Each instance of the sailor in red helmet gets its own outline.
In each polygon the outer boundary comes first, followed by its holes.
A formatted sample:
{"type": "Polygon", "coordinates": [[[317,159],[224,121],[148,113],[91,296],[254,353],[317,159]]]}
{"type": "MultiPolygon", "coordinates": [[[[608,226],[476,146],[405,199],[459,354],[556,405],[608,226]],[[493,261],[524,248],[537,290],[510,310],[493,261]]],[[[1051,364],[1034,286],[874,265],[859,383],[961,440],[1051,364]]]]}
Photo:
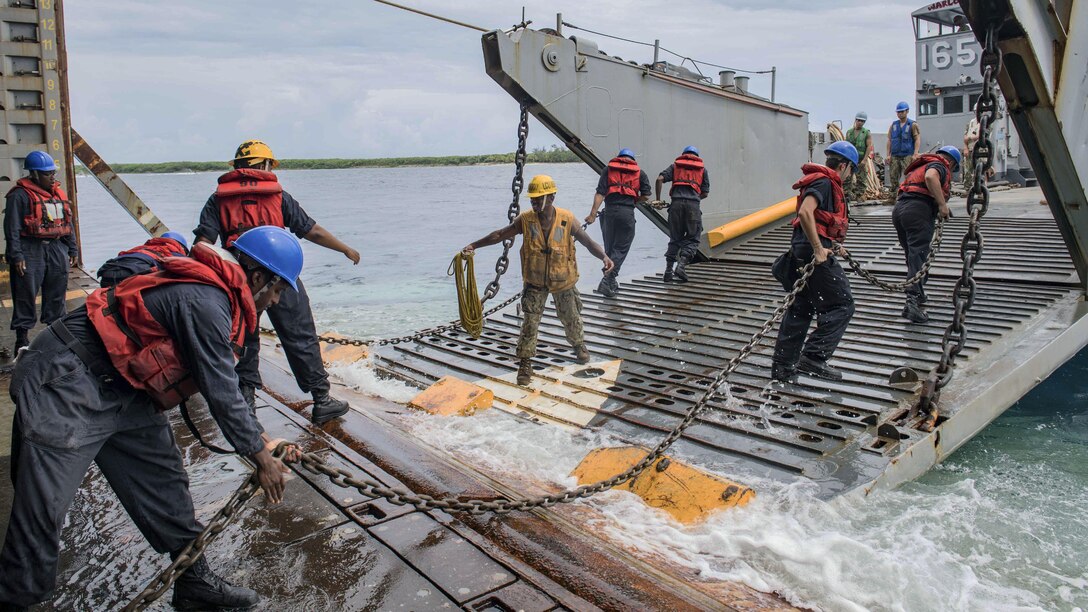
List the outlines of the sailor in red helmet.
{"type": "Polygon", "coordinates": [[[847,141],[836,141],[825,150],[826,158],[825,165],[807,163],[802,166],[804,176],[793,187],[799,191],[789,254],[777,262],[774,271],[776,277],[788,291],[798,278],[798,270],[813,259],[816,265],[806,284],[782,319],[773,356],[772,379],[783,382],[792,381],[799,372],[819,378],[836,381],[842,379],[842,373],[828,364],[854,313],[854,304],[849,279],[831,251],[834,245],[845,240],[849,219],[843,184],[857,166],[859,159],[857,149],[847,141]],[[815,317],[817,327],[809,335],[808,330],[815,317]]]}
{"type": "MultiPolygon", "coordinates": [[[[914,276],[923,266],[928,257],[937,218],[947,219],[951,214],[947,202],[950,195],[951,182],[953,173],[958,170],[962,155],[955,146],[943,146],[934,154],[924,154],[913,161],[906,169],[892,213],[892,220],[905,256],[908,278],[914,276]]],[[[928,301],[924,290],[925,276],[921,281],[906,288],[906,301],[902,316],[914,323],[925,323],[930,319],[922,306],[928,301]]]]}
{"type": "MultiPolygon", "coordinates": [[[[263,441],[257,424],[238,388],[234,357],[247,333],[255,328],[259,311],[276,303],[282,292],[293,286],[304,261],[298,240],[281,228],[261,227],[243,234],[235,243],[239,258],[212,244],[195,245],[189,257],[165,258],[158,272],[133,276],[114,286],[93,291],[85,305],[58,320],[34,338],[15,365],[10,391],[15,404],[11,474],[14,486],[11,516],[0,560],[0,610],[19,609],[48,599],[55,585],[60,532],[68,508],[92,461],[96,463],[137,527],[156,551],[177,557],[204,529],[196,520],[183,461],[165,412],[199,391],[216,422],[237,453],[253,460],[262,489],[273,504],[283,498],[285,468],[270,452],[278,441],[263,441]]],[[[231,585],[214,573],[203,556],[174,585],[173,606],[187,610],[253,607],[260,600],[254,590],[231,585]]]]}
{"type": "Polygon", "coordinates": [[[110,287],[131,276],[157,271],[161,262],[168,257],[186,256],[189,251],[188,243],[183,235],[173,231],[169,231],[160,236],[151,238],[141,245],[121,252],[115,257],[104,262],[97,272],[102,287],[110,287]]]}
{"type": "Polygon", "coordinates": [[[607,297],[615,297],[619,290],[617,279],[618,273],[631,247],[635,233],[635,204],[647,200],[651,192],[648,176],[638,166],[634,151],[624,147],[608,164],[600,177],[591,210],[584,223],[591,224],[596,220],[601,203],[607,204],[601,215],[601,230],[605,252],[615,265],[610,273],[605,273],[596,291],[607,297]]]}
{"type": "Polygon", "coordinates": [[[686,266],[696,257],[702,230],[700,201],[709,195],[710,181],[697,147],[687,146],[676,160],[658,176],[655,186],[655,201],[660,202],[663,183],[671,182],[668,219],[670,240],[665,255],[666,259],[665,282],[687,282],[686,266]],[[673,270],[674,263],[676,267],[675,274],[673,270]]]}
{"type": "Polygon", "coordinates": [[[57,167],[52,157],[43,151],[32,151],[25,157],[24,168],[30,175],[20,179],[7,194],[4,225],[7,261],[9,265],[13,306],[11,328],[16,333],[15,354],[29,343],[29,331],[36,323],[36,300],[41,292],[41,323],[48,324],[65,315],[69,268],[77,264],[78,250],[75,239],[73,213],[67,195],[55,179],[57,167]]]}
{"type": "MultiPolygon", "coordinates": [[[[273,170],[279,165],[270,148],[262,141],[251,140],[242,143],[235,152],[234,170],[219,177],[217,190],[207,201],[201,213],[199,225],[194,231],[197,243],[220,240],[223,247],[230,248],[239,234],[253,227],[270,226],[288,229],[300,238],[341,253],[356,265],[360,262],[360,254],[313,220],[292,196],[283,190],[273,170]]],[[[287,290],[278,304],[268,309],[268,315],[299,387],[313,397],[311,420],[319,425],[342,416],[349,408],[348,403],[331,396],[327,372],[322,361],[316,328],[307,291],[300,280],[297,290],[287,290]]],[[[255,389],[263,387],[259,367],[260,336],[256,332],[246,339],[245,351],[237,367],[242,391],[251,407],[255,406],[255,389]]]]}

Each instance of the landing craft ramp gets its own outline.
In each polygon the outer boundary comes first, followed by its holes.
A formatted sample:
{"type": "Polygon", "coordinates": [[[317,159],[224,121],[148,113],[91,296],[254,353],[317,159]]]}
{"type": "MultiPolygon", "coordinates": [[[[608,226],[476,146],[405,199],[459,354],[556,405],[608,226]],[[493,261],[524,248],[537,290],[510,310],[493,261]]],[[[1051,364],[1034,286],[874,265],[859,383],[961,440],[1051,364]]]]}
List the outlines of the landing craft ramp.
{"type": "MultiPolygon", "coordinates": [[[[816,483],[823,498],[897,484],[918,476],[977,432],[1088,341],[1084,295],[1057,226],[1038,202],[1039,190],[1030,189],[994,194],[994,211],[986,219],[987,255],[976,272],[979,293],[968,321],[968,344],[957,365],[957,376],[946,390],[941,425],[935,433],[923,433],[907,414],[919,391],[888,383],[894,369],[906,365],[924,375],[939,358],[941,337],[951,317],[951,290],[960,269],[958,245],[967,221],[953,218],[929,283],[931,322],[923,325],[908,324],[900,315],[902,299],[852,276],[857,311],[833,362],[846,373],[841,384],[803,377],[795,384],[770,385],[770,361],[775,330],[729,380],[729,397],[716,397],[670,452],[743,483],[765,477],[789,483],[801,479],[816,483]]],[[[576,363],[553,311],[546,312],[531,388],[518,387],[514,382],[517,359],[514,354],[521,318],[512,306],[490,318],[479,340],[459,331],[440,333],[381,352],[380,370],[425,388],[444,375],[455,375],[495,391],[496,407],[522,418],[596,428],[632,442],[651,445],[676,426],[717,374],[769,317],[784,293],[769,273],[770,262],[788,245],[790,227],[783,225],[724,251],[718,260],[692,265],[689,284],[665,284],[659,275],[624,282],[618,299],[584,293],[586,337],[593,360],[585,366],[576,363]]],[[[906,275],[887,208],[865,210],[850,235],[851,252],[890,280],[906,275]]]]}

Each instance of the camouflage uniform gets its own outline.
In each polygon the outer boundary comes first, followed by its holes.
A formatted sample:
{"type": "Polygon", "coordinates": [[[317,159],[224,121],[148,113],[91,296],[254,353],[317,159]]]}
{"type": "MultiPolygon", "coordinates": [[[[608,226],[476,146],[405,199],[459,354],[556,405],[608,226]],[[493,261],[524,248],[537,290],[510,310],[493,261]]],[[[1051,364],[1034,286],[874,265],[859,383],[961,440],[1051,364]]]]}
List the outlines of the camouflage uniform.
{"type": "Polygon", "coordinates": [[[893,197],[902,181],[904,171],[910,163],[912,158],[909,156],[892,156],[887,159],[887,174],[893,197]]]}
{"type": "MultiPolygon", "coordinates": [[[[539,328],[549,292],[546,288],[525,285],[521,302],[521,310],[524,318],[516,350],[517,358],[522,359],[535,357],[539,328]]],[[[582,303],[578,289],[573,286],[567,289],[551,294],[559,318],[563,325],[566,337],[572,347],[584,345],[584,329],[581,315],[582,303]]]]}
{"type": "Polygon", "coordinates": [[[860,161],[856,170],[844,184],[844,194],[849,202],[858,202],[867,189],[867,168],[864,162],[868,139],[870,134],[868,129],[857,130],[852,127],[845,133],[845,140],[854,145],[858,152],[860,161]]]}

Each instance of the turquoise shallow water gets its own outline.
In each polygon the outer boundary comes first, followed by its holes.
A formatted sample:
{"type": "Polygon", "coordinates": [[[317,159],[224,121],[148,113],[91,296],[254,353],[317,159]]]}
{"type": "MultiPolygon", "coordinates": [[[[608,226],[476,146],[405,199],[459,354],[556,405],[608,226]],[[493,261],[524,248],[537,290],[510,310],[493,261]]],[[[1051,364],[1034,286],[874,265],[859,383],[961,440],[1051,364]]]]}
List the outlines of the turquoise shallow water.
{"type": "MultiPolygon", "coordinates": [[[[695,566],[709,577],[724,577],[782,593],[797,603],[828,610],[919,610],[1088,609],[1088,363],[1088,352],[1082,352],[946,461],[914,483],[860,502],[817,502],[802,487],[773,490],[747,512],[721,518],[695,530],[675,530],[621,504],[608,510],[619,520],[639,522],[622,536],[695,566]]],[[[363,253],[363,265],[353,266],[340,255],[307,244],[305,276],[319,327],[357,336],[392,336],[456,318],[453,282],[445,273],[451,257],[460,247],[505,223],[512,166],[482,167],[373,169],[281,172],[281,180],[317,220],[363,253]]],[[[84,253],[91,270],[120,250],[144,241],[145,235],[91,178],[78,180],[84,253]]],[[[215,174],[131,175],[125,178],[173,229],[189,232],[215,181],[215,174]]],[[[588,212],[597,178],[581,164],[530,166],[526,173],[548,172],[561,188],[557,203],[582,217],[588,212]]],[[[642,218],[635,244],[623,272],[628,277],[657,272],[661,264],[666,239],[642,218]]],[[[585,292],[597,284],[599,264],[582,249],[579,259],[585,292]]],[[[500,247],[481,250],[478,276],[482,287],[500,247]]],[[[500,298],[514,294],[520,285],[516,262],[504,282],[500,298]]],[[[481,427],[510,428],[508,424],[483,421],[481,427]]]]}

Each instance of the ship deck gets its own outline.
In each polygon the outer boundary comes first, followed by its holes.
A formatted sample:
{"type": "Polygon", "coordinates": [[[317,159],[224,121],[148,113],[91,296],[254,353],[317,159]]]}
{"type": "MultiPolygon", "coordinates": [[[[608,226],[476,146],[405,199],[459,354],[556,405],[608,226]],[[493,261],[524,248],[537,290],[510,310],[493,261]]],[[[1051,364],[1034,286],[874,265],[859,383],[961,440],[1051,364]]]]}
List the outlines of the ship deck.
{"type": "MultiPolygon", "coordinates": [[[[906,389],[888,382],[894,369],[907,365],[924,377],[940,356],[941,337],[952,316],[951,290],[960,272],[959,245],[967,224],[963,217],[951,220],[928,284],[930,322],[917,326],[901,318],[902,296],[881,290],[850,274],[857,311],[832,363],[846,374],[839,384],[802,376],[795,384],[770,384],[770,362],[775,330],[729,380],[729,397],[717,396],[670,452],[741,483],[767,478],[788,482],[804,479],[816,483],[825,498],[882,484],[891,486],[919,475],[960,445],[1088,342],[1083,293],[1063,242],[1037,188],[994,193],[990,212],[983,220],[986,251],[976,273],[979,294],[968,316],[968,342],[941,405],[941,425],[933,434],[920,431],[907,412],[918,396],[919,385],[906,389]]],[[[660,275],[624,281],[617,299],[583,293],[586,339],[593,359],[589,365],[576,364],[553,309],[546,311],[531,388],[516,386],[514,349],[522,319],[513,306],[489,318],[478,340],[457,329],[381,350],[381,370],[424,388],[444,375],[454,375],[495,391],[496,407],[519,417],[602,430],[630,442],[652,445],[674,427],[724,366],[768,318],[784,294],[769,272],[770,263],[789,243],[790,226],[782,225],[730,248],[719,259],[689,266],[691,283],[665,284],[660,275]]],[[[888,280],[903,279],[905,268],[887,206],[857,208],[847,243],[854,256],[888,280]]],[[[952,209],[962,211],[962,200],[956,200],[952,209]]]]}

